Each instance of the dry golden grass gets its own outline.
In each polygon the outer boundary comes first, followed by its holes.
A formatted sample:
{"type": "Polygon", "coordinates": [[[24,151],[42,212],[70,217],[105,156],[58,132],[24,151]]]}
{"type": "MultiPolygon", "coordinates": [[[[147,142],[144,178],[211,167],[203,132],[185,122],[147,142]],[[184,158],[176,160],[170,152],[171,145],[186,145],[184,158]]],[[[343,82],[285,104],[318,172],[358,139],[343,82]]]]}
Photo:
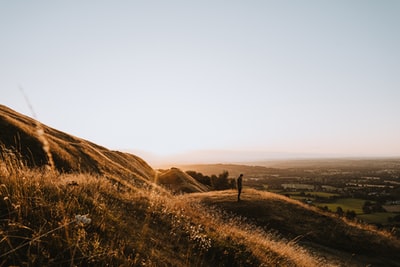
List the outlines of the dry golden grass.
{"type": "Polygon", "coordinates": [[[118,181],[122,176],[128,180],[134,179],[139,182],[145,183],[154,177],[154,170],[143,160],[133,155],[116,151],[111,151],[103,147],[77,137],[72,136],[42,124],[33,119],[18,113],[4,106],[0,105],[0,137],[0,141],[4,148],[18,152],[21,156],[22,162],[26,165],[33,167],[44,166],[49,165],[62,172],[81,172],[106,175],[118,181]]]}
{"type": "Polygon", "coordinates": [[[357,262],[330,257],[311,246],[303,246],[303,240],[322,246],[330,243],[329,249],[356,247],[360,252],[375,252],[389,255],[385,264],[394,263],[391,255],[399,251],[399,241],[386,234],[338,219],[290,199],[274,194],[245,189],[242,202],[236,203],[236,192],[232,190],[184,195],[175,195],[156,184],[162,180],[179,188],[190,186],[194,191],[200,189],[176,170],[161,178],[147,163],[134,155],[113,151],[42,125],[42,131],[37,132],[37,122],[0,105],[0,127],[5,130],[0,132],[0,138],[4,143],[0,149],[0,266],[216,266],[365,266],[367,261],[357,262]],[[45,168],[49,163],[48,151],[55,162],[53,168],[45,168]],[[181,183],[175,186],[176,178],[181,183]]]}
{"type": "Polygon", "coordinates": [[[179,169],[175,168],[172,168],[167,170],[159,170],[157,176],[156,183],[161,185],[167,188],[171,191],[175,193],[184,193],[203,192],[208,191],[208,187],[200,183],[193,178],[189,175],[179,169]]]}
{"type": "MultiPolygon", "coordinates": [[[[281,239],[295,240],[298,246],[310,248],[311,253],[327,258],[328,262],[340,264],[347,266],[364,266],[370,264],[389,266],[400,266],[400,259],[398,253],[400,249],[400,240],[388,232],[378,230],[372,226],[345,220],[330,213],[324,212],[317,208],[277,194],[246,188],[242,194],[242,201],[237,203],[236,192],[232,190],[187,195],[186,198],[196,199],[205,205],[224,211],[236,217],[241,216],[249,220],[254,224],[268,232],[279,232],[281,239]]],[[[278,251],[286,251],[281,246],[278,251]]],[[[300,256],[294,253],[293,257],[300,256]]]]}
{"type": "Polygon", "coordinates": [[[319,266],[322,261],[292,242],[288,242],[251,224],[240,218],[228,217],[216,210],[206,208],[195,200],[189,201],[185,196],[175,196],[155,184],[141,187],[116,185],[105,177],[85,174],[64,174],[44,169],[33,170],[20,165],[17,159],[6,155],[2,155],[2,167],[0,175],[0,266],[18,265],[41,266],[45,265],[60,266],[103,266],[107,265],[150,266],[319,266]]]}

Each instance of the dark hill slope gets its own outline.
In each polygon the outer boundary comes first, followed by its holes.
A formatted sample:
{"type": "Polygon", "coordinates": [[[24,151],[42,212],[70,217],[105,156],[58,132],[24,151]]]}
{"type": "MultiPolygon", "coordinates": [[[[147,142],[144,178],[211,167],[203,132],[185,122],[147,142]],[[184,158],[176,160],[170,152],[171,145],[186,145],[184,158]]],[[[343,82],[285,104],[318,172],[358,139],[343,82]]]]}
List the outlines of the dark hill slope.
{"type": "Polygon", "coordinates": [[[0,104],[0,142],[2,150],[8,150],[17,151],[28,166],[33,167],[40,167],[48,164],[53,165],[58,171],[65,172],[82,172],[105,175],[116,177],[146,181],[152,180],[154,176],[154,171],[147,163],[140,158],[131,154],[114,151],[109,150],[103,147],[82,139],[67,134],[42,124],[33,119],[18,113],[0,104]]]}
{"type": "Polygon", "coordinates": [[[184,193],[205,192],[210,190],[204,185],[200,183],[193,178],[189,175],[179,169],[175,168],[172,168],[167,170],[160,170],[157,179],[156,183],[162,185],[170,190],[175,193],[184,193]]]}
{"type": "Polygon", "coordinates": [[[320,255],[339,261],[344,262],[346,266],[365,266],[372,264],[371,266],[400,266],[400,241],[386,233],[378,231],[370,227],[345,221],[331,214],[322,212],[318,209],[280,195],[250,189],[246,189],[242,195],[243,202],[236,202],[236,192],[232,190],[211,192],[198,194],[191,194],[185,197],[198,199],[206,205],[213,206],[228,212],[248,219],[264,229],[276,231],[284,238],[290,240],[295,240],[301,244],[314,250],[320,255]]]}

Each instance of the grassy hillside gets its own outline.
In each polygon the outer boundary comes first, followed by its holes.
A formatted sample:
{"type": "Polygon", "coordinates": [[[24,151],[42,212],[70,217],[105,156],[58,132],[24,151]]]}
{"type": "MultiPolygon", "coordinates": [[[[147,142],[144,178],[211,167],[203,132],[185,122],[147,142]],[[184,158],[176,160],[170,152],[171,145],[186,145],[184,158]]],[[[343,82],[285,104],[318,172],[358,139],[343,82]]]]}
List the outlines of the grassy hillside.
{"type": "Polygon", "coordinates": [[[288,242],[274,234],[234,217],[228,218],[216,210],[206,208],[196,201],[189,201],[183,196],[175,196],[156,185],[147,187],[125,186],[115,186],[105,177],[86,174],[62,174],[55,171],[33,170],[9,164],[15,160],[3,155],[0,176],[0,210],[1,214],[0,227],[0,266],[18,265],[39,266],[47,265],[56,266],[121,266],[277,266],[318,266],[323,261],[293,242],[288,242]]]}
{"type": "Polygon", "coordinates": [[[302,266],[316,266],[322,261],[294,243],[288,243],[269,233],[234,218],[227,221],[218,212],[173,194],[153,182],[159,182],[182,191],[188,190],[203,191],[207,189],[179,170],[172,169],[160,174],[139,158],[133,155],[109,150],[90,142],[53,129],[0,105],[0,160],[0,266],[17,265],[40,266],[100,266],[257,266],[263,265],[302,266]]]}
{"type": "Polygon", "coordinates": [[[368,264],[379,266],[399,266],[399,240],[369,227],[353,224],[279,195],[247,189],[243,192],[243,202],[236,202],[236,194],[233,190],[206,192],[207,188],[201,185],[185,173],[175,168],[163,171],[155,171],[143,160],[133,155],[110,150],[87,141],[53,129],[0,105],[0,266],[308,266],[364,266],[368,264]],[[199,192],[180,195],[185,192],[199,192]]]}
{"type": "Polygon", "coordinates": [[[161,185],[166,188],[168,188],[171,192],[176,193],[185,193],[204,192],[208,191],[208,187],[202,184],[197,181],[192,177],[179,169],[175,168],[173,168],[166,170],[159,170],[156,176],[156,183],[161,185]]]}
{"type": "Polygon", "coordinates": [[[111,178],[118,180],[123,176],[126,180],[147,181],[154,177],[154,171],[145,161],[133,155],[116,151],[111,151],[103,147],[77,137],[72,136],[42,124],[33,119],[18,113],[4,106],[0,105],[0,143],[4,152],[6,149],[19,153],[23,163],[31,167],[49,166],[61,172],[80,172],[96,174],[107,175],[111,178]]]}
{"type": "Polygon", "coordinates": [[[218,208],[235,216],[242,216],[258,226],[271,231],[276,231],[284,238],[288,240],[295,240],[301,245],[314,249],[326,257],[342,261],[346,265],[357,264],[363,265],[371,264],[375,266],[400,266],[400,241],[387,232],[379,231],[370,226],[358,224],[341,219],[330,213],[326,213],[316,208],[277,194],[251,189],[245,189],[242,193],[241,202],[236,202],[236,192],[232,190],[188,195],[189,199],[196,199],[209,206],[218,208]]]}

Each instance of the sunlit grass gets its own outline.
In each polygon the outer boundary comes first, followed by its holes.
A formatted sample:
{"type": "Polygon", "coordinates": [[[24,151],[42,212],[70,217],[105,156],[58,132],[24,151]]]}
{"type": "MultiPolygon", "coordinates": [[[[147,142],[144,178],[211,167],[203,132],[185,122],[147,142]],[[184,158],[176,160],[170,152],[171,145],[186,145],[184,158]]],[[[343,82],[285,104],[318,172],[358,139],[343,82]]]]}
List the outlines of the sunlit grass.
{"type": "MultiPolygon", "coordinates": [[[[291,218],[293,214],[301,214],[305,213],[320,214],[325,218],[331,217],[334,227],[341,227],[323,234],[329,234],[330,240],[343,240],[348,232],[355,237],[363,231],[375,232],[376,243],[390,240],[390,235],[353,222],[336,223],[338,217],[330,213],[322,214],[319,209],[282,195],[245,188],[242,203],[236,203],[236,191],[231,190],[181,195],[174,195],[152,182],[137,184],[128,182],[121,176],[116,184],[116,175],[111,179],[105,176],[80,173],[65,174],[45,169],[29,169],[18,159],[18,155],[8,153],[1,155],[0,172],[0,266],[16,265],[93,266],[258,266],[327,266],[336,264],[323,258],[316,252],[307,249],[297,242],[309,233],[324,230],[325,225],[288,239],[284,238],[273,229],[256,223],[250,218],[259,215],[259,208],[268,203],[272,207],[287,207],[276,211],[269,223],[276,219],[291,218]],[[244,210],[256,206],[255,212],[246,217],[203,203],[204,199],[213,204],[223,203],[226,207],[237,207],[243,205],[244,210]],[[355,233],[348,225],[361,230],[355,233]]],[[[299,224],[294,220],[288,224],[295,231],[310,227],[299,224]]],[[[307,217],[307,222],[318,225],[319,218],[307,217]]],[[[153,181],[159,180],[156,171],[153,181]]]]}
{"type": "Polygon", "coordinates": [[[83,174],[65,174],[45,169],[32,170],[24,166],[15,155],[2,155],[0,178],[0,266],[9,265],[100,266],[110,265],[151,266],[227,266],[276,266],[318,266],[321,261],[293,242],[282,240],[277,236],[253,225],[242,218],[232,216],[204,206],[194,200],[190,201],[184,196],[175,196],[155,184],[144,185],[140,187],[117,185],[106,177],[83,174]]]}
{"type": "MultiPolygon", "coordinates": [[[[331,212],[324,212],[319,208],[285,196],[263,191],[245,188],[241,202],[236,202],[236,191],[231,191],[213,192],[192,194],[186,197],[197,199],[203,203],[210,206],[219,208],[237,216],[244,216],[260,227],[264,228],[268,232],[275,230],[284,233],[288,240],[295,240],[297,245],[308,244],[312,243],[328,247],[337,251],[339,256],[328,262],[339,262],[345,265],[354,260],[351,255],[355,253],[358,254],[368,255],[372,253],[389,256],[400,249],[400,242],[391,231],[380,230],[373,226],[355,221],[348,220],[331,212]]],[[[386,261],[382,255],[381,263],[386,261]]],[[[269,241],[274,239],[268,238],[269,241]]]]}

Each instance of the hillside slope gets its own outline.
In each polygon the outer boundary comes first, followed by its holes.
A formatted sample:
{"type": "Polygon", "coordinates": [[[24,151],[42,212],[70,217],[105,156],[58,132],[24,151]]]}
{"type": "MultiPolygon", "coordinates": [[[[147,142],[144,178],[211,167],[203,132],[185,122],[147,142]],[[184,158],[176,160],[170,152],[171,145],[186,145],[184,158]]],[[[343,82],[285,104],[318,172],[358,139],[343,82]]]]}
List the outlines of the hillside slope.
{"type": "Polygon", "coordinates": [[[0,170],[0,266],[172,266],[176,267],[191,266],[250,266],[334,266],[292,242],[284,240],[236,217],[226,218],[216,210],[206,208],[195,201],[190,201],[182,195],[174,195],[154,184],[147,186],[116,187],[110,180],[103,176],[86,174],[65,174],[37,169],[29,169],[18,164],[12,165],[12,160],[7,161],[8,154],[0,157],[7,162],[0,170]]]}
{"type": "Polygon", "coordinates": [[[202,184],[197,181],[192,177],[179,169],[175,168],[172,168],[167,170],[160,170],[156,182],[161,185],[175,193],[188,193],[201,192],[205,192],[209,190],[206,186],[202,184]]]}
{"type": "Polygon", "coordinates": [[[38,167],[46,165],[53,165],[58,171],[65,172],[82,172],[96,174],[113,176],[113,178],[122,177],[126,180],[148,181],[154,178],[154,171],[145,161],[138,157],[127,153],[109,150],[103,147],[77,137],[72,136],[42,124],[40,122],[16,112],[0,104],[0,141],[1,149],[7,149],[10,151],[17,151],[28,166],[34,167],[38,167]]]}
{"type": "Polygon", "coordinates": [[[374,266],[400,266],[400,241],[386,233],[378,231],[370,226],[362,225],[347,221],[313,207],[277,194],[250,189],[245,189],[241,196],[242,202],[236,202],[236,192],[232,190],[187,195],[186,198],[197,199],[208,206],[212,206],[234,215],[246,218],[257,225],[269,231],[276,231],[287,240],[295,240],[300,244],[312,249],[321,255],[334,261],[339,261],[346,266],[366,266],[370,264],[374,266]]]}
{"type": "Polygon", "coordinates": [[[255,266],[362,266],[369,264],[380,266],[399,266],[400,241],[375,230],[350,223],[285,197],[255,190],[246,189],[243,193],[242,202],[236,202],[236,192],[231,190],[207,192],[207,188],[177,168],[155,172],[144,160],[130,154],[114,151],[48,127],[0,104],[0,266],[16,265],[43,266],[255,266]],[[185,195],[175,195],[170,192],[199,192],[185,195]],[[163,185],[171,191],[167,191],[153,182],[163,185]]]}

